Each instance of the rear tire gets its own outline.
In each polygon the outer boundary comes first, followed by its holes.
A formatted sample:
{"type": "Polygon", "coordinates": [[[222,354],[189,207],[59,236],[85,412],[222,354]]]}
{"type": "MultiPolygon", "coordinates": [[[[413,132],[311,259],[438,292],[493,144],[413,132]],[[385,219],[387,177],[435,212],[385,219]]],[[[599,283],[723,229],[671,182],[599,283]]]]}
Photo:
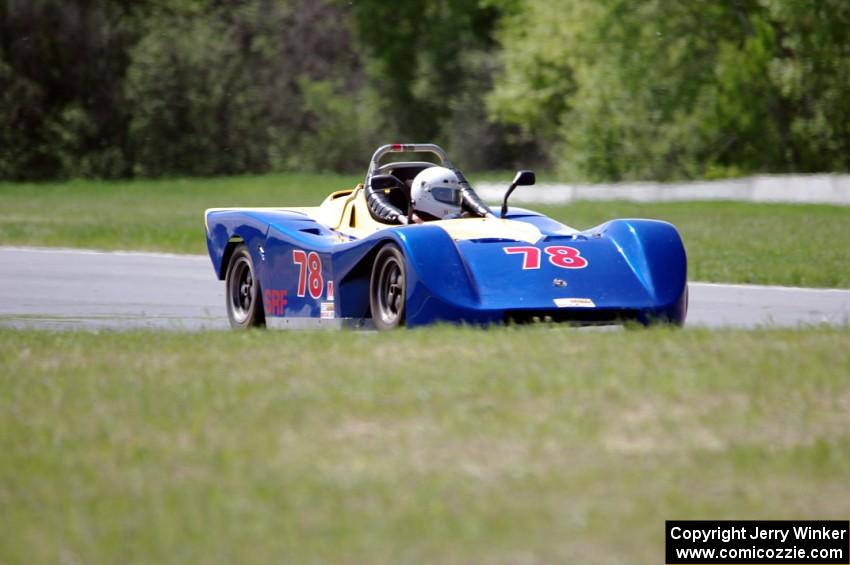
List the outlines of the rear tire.
{"type": "Polygon", "coordinates": [[[227,314],[232,329],[243,330],[253,327],[265,326],[265,320],[262,299],[262,293],[251,256],[245,244],[240,244],[234,251],[231,256],[226,275],[226,302],[227,314]]]}
{"type": "Polygon", "coordinates": [[[370,282],[370,306],[374,324],[379,331],[394,329],[403,325],[405,318],[406,292],[406,273],[404,256],[397,246],[393,244],[388,244],[379,251],[374,262],[370,282]]]}

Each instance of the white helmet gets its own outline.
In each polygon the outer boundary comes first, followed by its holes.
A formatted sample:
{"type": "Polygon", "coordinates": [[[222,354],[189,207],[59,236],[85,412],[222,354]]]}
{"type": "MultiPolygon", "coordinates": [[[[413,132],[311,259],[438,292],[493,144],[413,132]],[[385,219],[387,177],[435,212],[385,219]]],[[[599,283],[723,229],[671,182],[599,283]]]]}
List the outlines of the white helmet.
{"type": "Polygon", "coordinates": [[[413,202],[414,211],[425,215],[425,219],[444,219],[453,215],[459,215],[462,209],[461,198],[461,190],[457,176],[452,170],[444,167],[435,166],[424,169],[414,178],[411,188],[411,198],[413,202]]]}

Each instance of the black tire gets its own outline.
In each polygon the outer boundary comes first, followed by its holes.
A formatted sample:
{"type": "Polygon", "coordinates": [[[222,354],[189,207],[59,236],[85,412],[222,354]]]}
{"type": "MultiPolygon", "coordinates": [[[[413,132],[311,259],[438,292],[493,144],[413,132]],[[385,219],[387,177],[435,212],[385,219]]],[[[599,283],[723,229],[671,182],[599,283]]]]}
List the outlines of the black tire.
{"type": "Polygon", "coordinates": [[[262,298],[262,293],[251,256],[245,244],[241,244],[234,250],[229,262],[226,275],[226,305],[228,318],[232,328],[242,330],[254,327],[265,326],[265,321],[262,298]]]}
{"type": "Polygon", "coordinates": [[[379,331],[394,329],[403,325],[405,318],[406,288],[406,276],[404,255],[395,244],[388,244],[379,251],[374,262],[370,282],[370,305],[373,321],[379,331]]]}
{"type": "Polygon", "coordinates": [[[681,327],[685,325],[689,307],[689,286],[686,282],[684,293],[683,302],[682,314],[679,320],[677,320],[677,325],[681,327]]]}
{"type": "Polygon", "coordinates": [[[680,327],[684,326],[687,316],[689,304],[689,287],[686,282],[684,291],[681,296],[677,305],[677,310],[673,316],[653,317],[648,317],[644,314],[640,315],[637,320],[638,324],[627,324],[627,328],[645,327],[654,326],[673,326],[680,327]]]}

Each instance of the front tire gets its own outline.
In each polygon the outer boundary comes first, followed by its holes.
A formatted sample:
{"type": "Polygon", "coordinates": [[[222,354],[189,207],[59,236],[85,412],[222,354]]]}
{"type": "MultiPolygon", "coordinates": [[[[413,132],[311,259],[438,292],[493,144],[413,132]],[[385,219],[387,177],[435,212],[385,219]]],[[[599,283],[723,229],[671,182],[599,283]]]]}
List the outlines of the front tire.
{"type": "Polygon", "coordinates": [[[232,329],[244,330],[253,327],[260,327],[265,325],[265,320],[260,286],[251,256],[245,244],[240,244],[234,251],[229,262],[226,277],[226,303],[228,318],[232,329]]]}
{"type": "Polygon", "coordinates": [[[686,282],[682,304],[681,313],[680,318],[676,320],[676,324],[681,327],[685,325],[686,320],[689,307],[689,286],[686,282]]]}
{"type": "Polygon", "coordinates": [[[397,246],[393,244],[388,244],[379,251],[374,262],[370,282],[370,304],[373,321],[379,331],[394,329],[403,325],[405,318],[406,288],[406,273],[404,256],[397,246]]]}

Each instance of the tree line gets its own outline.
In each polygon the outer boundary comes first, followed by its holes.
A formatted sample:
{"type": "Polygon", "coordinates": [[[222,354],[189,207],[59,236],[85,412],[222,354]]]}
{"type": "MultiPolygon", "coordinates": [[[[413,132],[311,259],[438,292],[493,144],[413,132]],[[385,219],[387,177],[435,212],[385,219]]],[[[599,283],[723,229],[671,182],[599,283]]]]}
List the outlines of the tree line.
{"type": "Polygon", "coordinates": [[[0,180],[23,180],[211,175],[290,170],[361,171],[373,147],[392,141],[434,141],[448,148],[455,162],[467,169],[509,168],[517,165],[550,167],[568,179],[596,181],[707,178],[765,172],[847,171],[850,167],[850,3],[845,0],[409,0],[135,0],[5,0],[0,6],[0,180]]]}

